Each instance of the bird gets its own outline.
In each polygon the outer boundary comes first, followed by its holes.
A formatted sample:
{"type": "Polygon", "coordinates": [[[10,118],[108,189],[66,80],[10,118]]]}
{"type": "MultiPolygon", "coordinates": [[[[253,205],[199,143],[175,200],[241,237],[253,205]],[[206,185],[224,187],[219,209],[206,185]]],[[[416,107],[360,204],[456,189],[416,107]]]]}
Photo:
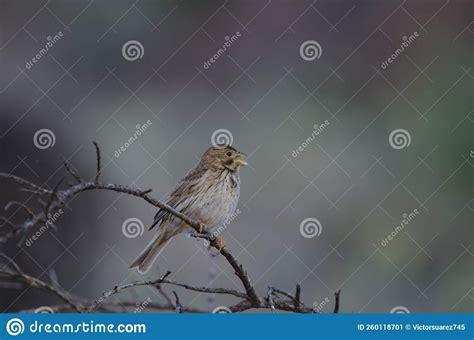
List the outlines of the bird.
{"type": "MultiPolygon", "coordinates": [[[[211,233],[223,223],[235,212],[240,194],[240,179],[239,172],[240,168],[247,165],[246,161],[241,158],[247,156],[229,144],[217,144],[209,147],[202,156],[199,162],[185,177],[180,180],[167,199],[167,205],[198,222],[200,231],[206,230],[211,233]]],[[[193,229],[180,219],[161,208],[156,214],[149,231],[158,225],[158,231],[153,239],[131,265],[130,269],[137,267],[140,273],[146,273],[150,268],[166,244],[175,236],[182,233],[193,233],[193,229]]],[[[222,239],[216,238],[219,251],[226,245],[222,239]]]]}

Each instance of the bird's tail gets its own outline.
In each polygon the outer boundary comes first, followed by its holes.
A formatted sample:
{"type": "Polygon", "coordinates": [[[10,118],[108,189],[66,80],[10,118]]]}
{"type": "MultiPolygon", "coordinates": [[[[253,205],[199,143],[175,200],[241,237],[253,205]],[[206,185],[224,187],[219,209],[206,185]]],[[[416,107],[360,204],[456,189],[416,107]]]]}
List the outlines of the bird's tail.
{"type": "Polygon", "coordinates": [[[161,252],[162,248],[166,245],[170,238],[176,234],[167,230],[162,226],[153,240],[135,260],[130,266],[131,269],[137,267],[140,273],[146,273],[154,262],[158,256],[161,252]]]}

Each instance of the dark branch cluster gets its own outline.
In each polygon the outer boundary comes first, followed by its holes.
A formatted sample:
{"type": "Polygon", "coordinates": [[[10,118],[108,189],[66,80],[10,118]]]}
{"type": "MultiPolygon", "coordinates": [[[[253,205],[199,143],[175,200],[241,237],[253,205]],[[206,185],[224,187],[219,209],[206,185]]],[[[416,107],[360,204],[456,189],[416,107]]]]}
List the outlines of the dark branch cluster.
{"type": "MultiPolygon", "coordinates": [[[[207,311],[183,306],[177,293],[173,290],[174,302],[163,290],[161,285],[169,285],[186,289],[192,291],[211,294],[224,294],[237,298],[241,301],[229,307],[232,312],[240,312],[251,309],[270,309],[272,312],[278,310],[299,313],[315,313],[314,309],[304,305],[301,301],[301,287],[297,284],[294,295],[274,287],[269,287],[266,296],[259,297],[249,277],[243,267],[231,253],[228,249],[219,247],[218,240],[211,234],[201,230],[201,223],[190,218],[180,212],[150,196],[151,190],[143,190],[122,185],[101,182],[101,158],[99,146],[94,142],[96,153],[96,173],[92,180],[83,180],[68,162],[64,162],[64,168],[74,181],[66,187],[61,189],[63,180],[59,181],[53,189],[47,189],[15,175],[0,172],[0,177],[15,182],[20,186],[20,190],[29,192],[33,195],[24,203],[16,201],[11,201],[5,206],[5,210],[16,208],[16,212],[22,211],[26,216],[21,224],[16,224],[4,216],[0,216],[0,242],[6,242],[19,238],[18,245],[22,245],[30,231],[37,227],[44,228],[54,227],[55,217],[75,197],[84,191],[101,190],[113,191],[141,198],[153,206],[164,210],[182,220],[195,230],[194,237],[206,239],[211,247],[219,250],[219,254],[225,258],[242,284],[243,291],[224,288],[218,288],[200,287],[189,284],[181,283],[168,279],[171,274],[170,270],[157,280],[153,280],[129,283],[121,286],[116,286],[95,300],[89,300],[81,298],[73,298],[52,283],[45,282],[27,274],[10,258],[0,252],[0,257],[4,263],[0,264],[0,282],[15,282],[50,292],[64,302],[60,305],[50,306],[53,311],[93,312],[98,311],[113,312],[120,308],[135,307],[135,303],[127,302],[114,303],[107,300],[112,296],[126,290],[141,286],[152,286],[164,297],[166,304],[149,304],[147,308],[166,311],[202,313],[207,311]],[[41,209],[36,211],[27,205],[33,196],[37,201],[41,209]]],[[[335,302],[334,313],[339,313],[340,291],[336,291],[335,296],[335,302]]]]}

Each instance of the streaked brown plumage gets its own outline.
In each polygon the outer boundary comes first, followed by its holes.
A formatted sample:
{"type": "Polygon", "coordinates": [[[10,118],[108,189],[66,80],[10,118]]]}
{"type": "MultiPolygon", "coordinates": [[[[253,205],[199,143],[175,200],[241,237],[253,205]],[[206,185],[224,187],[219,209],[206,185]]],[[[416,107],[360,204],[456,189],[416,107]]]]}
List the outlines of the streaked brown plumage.
{"type": "MultiPolygon", "coordinates": [[[[180,181],[170,196],[167,204],[191,218],[204,224],[209,232],[210,232],[224,222],[227,217],[233,214],[237,206],[240,190],[239,168],[247,163],[239,158],[244,155],[231,146],[225,145],[211,146],[203,155],[198,165],[186,176],[180,181]]],[[[162,248],[173,236],[185,232],[192,232],[193,229],[174,216],[163,210],[159,210],[155,216],[151,229],[156,225],[159,225],[158,233],[152,241],[132,264],[130,268],[138,267],[139,272],[147,272],[162,248]]]]}

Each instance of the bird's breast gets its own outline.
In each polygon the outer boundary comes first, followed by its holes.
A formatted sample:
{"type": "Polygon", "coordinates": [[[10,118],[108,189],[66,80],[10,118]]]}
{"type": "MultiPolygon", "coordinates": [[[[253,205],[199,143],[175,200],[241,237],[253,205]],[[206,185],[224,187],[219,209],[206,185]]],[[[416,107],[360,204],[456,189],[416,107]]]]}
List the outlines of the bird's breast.
{"type": "Polygon", "coordinates": [[[202,191],[196,196],[196,205],[197,209],[191,214],[211,228],[224,222],[227,217],[234,213],[237,206],[240,193],[240,180],[238,174],[227,171],[223,171],[222,173],[217,174],[209,174],[205,185],[202,186],[202,191]]]}

